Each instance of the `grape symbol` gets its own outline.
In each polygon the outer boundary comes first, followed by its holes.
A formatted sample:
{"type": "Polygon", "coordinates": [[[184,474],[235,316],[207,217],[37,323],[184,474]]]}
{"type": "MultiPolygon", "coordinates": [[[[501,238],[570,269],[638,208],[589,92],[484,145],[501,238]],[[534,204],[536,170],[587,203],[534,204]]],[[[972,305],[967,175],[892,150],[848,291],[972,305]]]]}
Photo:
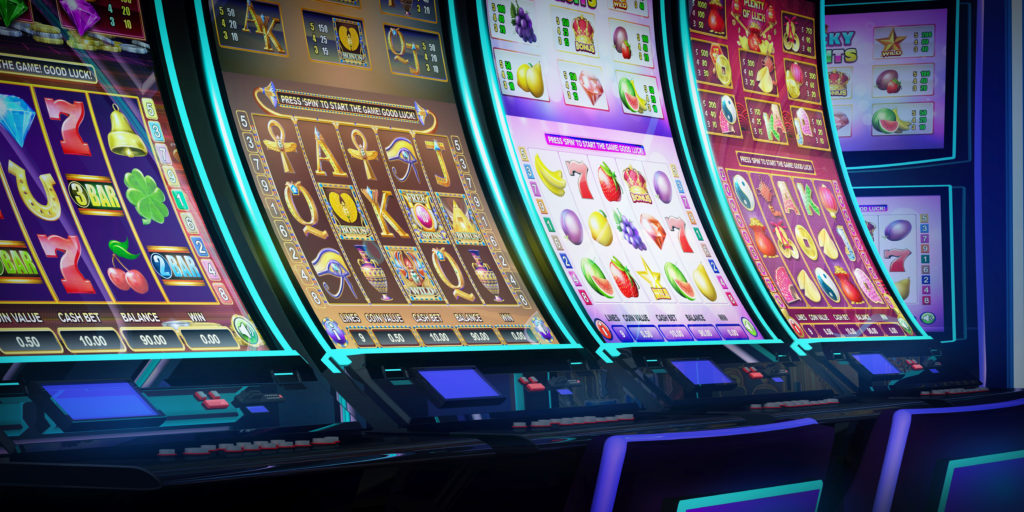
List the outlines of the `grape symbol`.
{"type": "Polygon", "coordinates": [[[630,245],[638,250],[643,251],[647,250],[647,247],[634,223],[633,223],[628,219],[624,218],[618,210],[616,210],[613,217],[616,224],[617,229],[622,233],[624,238],[630,245]]]}
{"type": "Polygon", "coordinates": [[[510,5],[510,9],[514,16],[513,21],[516,32],[523,41],[528,43],[532,43],[537,41],[531,18],[526,10],[516,3],[510,5]]]}

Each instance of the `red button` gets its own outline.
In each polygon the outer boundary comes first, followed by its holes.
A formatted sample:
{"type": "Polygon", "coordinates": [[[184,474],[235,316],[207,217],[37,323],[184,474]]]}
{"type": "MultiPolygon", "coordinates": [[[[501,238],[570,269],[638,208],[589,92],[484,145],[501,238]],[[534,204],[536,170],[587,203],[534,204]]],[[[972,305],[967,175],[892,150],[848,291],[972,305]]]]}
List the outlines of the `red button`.
{"type": "Polygon", "coordinates": [[[224,409],[229,407],[229,403],[224,399],[207,399],[202,402],[203,407],[206,409],[224,409]]]}

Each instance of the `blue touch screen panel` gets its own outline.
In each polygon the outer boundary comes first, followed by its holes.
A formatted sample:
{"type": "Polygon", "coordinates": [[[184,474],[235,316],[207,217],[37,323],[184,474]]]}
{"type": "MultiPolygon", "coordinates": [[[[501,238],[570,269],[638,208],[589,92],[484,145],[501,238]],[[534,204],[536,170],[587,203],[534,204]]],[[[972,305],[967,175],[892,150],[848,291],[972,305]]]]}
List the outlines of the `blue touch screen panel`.
{"type": "Polygon", "coordinates": [[[469,368],[461,369],[442,369],[422,370],[418,372],[428,384],[445,400],[469,400],[502,398],[501,394],[492,387],[477,370],[469,368]]]}
{"type": "Polygon", "coordinates": [[[706,360],[688,361],[683,360],[670,362],[676,368],[688,379],[695,385],[700,386],[718,384],[731,384],[735,382],[728,377],[710,361],[706,360]]]}
{"type": "Polygon", "coordinates": [[[889,362],[883,355],[876,353],[868,353],[864,354],[854,354],[852,357],[873,375],[885,375],[900,374],[902,372],[889,362]]]}
{"type": "Polygon", "coordinates": [[[814,512],[817,508],[822,482],[814,481],[732,493],[679,501],[676,512],[814,512]]]}
{"type": "Polygon", "coordinates": [[[54,384],[42,386],[57,406],[73,421],[152,417],[161,416],[130,383],[116,382],[114,383],[54,384]]]}

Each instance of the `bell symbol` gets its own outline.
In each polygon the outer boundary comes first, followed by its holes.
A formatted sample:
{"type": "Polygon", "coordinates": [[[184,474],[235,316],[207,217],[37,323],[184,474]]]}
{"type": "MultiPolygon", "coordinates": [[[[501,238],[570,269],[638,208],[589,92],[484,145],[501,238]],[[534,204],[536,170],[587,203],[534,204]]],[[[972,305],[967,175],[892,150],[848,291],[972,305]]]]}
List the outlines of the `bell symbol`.
{"type": "Polygon", "coordinates": [[[148,151],[145,144],[142,139],[131,127],[129,121],[125,115],[114,104],[114,109],[110,114],[111,130],[107,136],[108,145],[111,151],[118,155],[128,157],[139,157],[147,155],[148,151]]]}

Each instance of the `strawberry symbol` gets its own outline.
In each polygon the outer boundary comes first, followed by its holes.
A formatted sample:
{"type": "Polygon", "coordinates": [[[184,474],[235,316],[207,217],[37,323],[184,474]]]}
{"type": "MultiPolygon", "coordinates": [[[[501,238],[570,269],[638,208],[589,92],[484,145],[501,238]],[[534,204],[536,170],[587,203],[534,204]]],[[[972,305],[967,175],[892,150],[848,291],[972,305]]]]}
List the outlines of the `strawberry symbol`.
{"type": "Polygon", "coordinates": [[[899,92],[902,88],[900,81],[896,79],[892,79],[887,85],[886,88],[886,92],[890,94],[894,94],[899,92]]]}

